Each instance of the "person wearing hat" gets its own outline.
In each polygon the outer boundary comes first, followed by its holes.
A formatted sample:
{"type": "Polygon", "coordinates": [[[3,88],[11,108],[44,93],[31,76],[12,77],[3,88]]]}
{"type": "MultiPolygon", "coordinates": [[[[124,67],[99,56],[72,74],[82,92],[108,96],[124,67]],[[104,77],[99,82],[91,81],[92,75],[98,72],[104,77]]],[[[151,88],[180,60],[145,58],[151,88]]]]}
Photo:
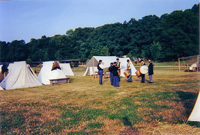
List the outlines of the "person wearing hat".
{"type": "Polygon", "coordinates": [[[130,76],[127,77],[127,82],[132,82],[131,67],[131,64],[129,58],[127,61],[127,69],[130,73],[130,76]]]}
{"type": "Polygon", "coordinates": [[[108,70],[109,70],[110,74],[110,80],[112,86],[113,84],[113,70],[112,72],[113,63],[110,63],[110,66],[108,70]]]}
{"type": "Polygon", "coordinates": [[[152,77],[153,73],[153,65],[150,58],[149,60],[148,58],[149,63],[148,68],[148,73],[150,82],[148,83],[152,83],[153,81],[152,77]]]}
{"type": "MultiPolygon", "coordinates": [[[[141,83],[145,83],[145,74],[141,74],[141,83]]],[[[146,65],[144,61],[142,59],[141,61],[142,65],[140,66],[146,65]]]]}
{"type": "Polygon", "coordinates": [[[117,62],[114,62],[112,69],[113,73],[113,84],[115,87],[119,87],[119,73],[117,65],[116,67],[117,62]]]}
{"type": "Polygon", "coordinates": [[[104,63],[102,63],[102,60],[99,60],[99,62],[97,66],[98,70],[99,78],[99,84],[102,85],[103,83],[102,84],[103,72],[103,67],[104,63]]]}

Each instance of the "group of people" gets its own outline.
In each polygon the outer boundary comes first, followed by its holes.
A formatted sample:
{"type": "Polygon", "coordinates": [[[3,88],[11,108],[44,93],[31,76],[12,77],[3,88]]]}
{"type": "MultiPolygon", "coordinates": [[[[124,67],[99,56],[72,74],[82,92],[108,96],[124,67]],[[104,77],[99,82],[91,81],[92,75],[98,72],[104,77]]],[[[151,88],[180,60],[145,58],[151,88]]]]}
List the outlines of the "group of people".
{"type": "MultiPolygon", "coordinates": [[[[110,63],[110,68],[109,66],[108,70],[110,73],[110,79],[111,85],[113,85],[115,87],[119,87],[120,79],[120,69],[121,71],[119,59],[118,57],[116,60],[116,62],[110,63]]],[[[99,62],[97,66],[98,70],[99,78],[99,84],[101,85],[104,83],[102,82],[103,76],[103,72],[104,66],[103,68],[104,62],[103,64],[102,60],[99,60],[99,62]]],[[[151,61],[151,59],[147,60],[149,61],[148,69],[149,81],[150,79],[149,83],[152,83],[153,81],[152,77],[153,73],[153,65],[151,61]]],[[[132,78],[131,63],[129,59],[127,61],[127,69],[126,69],[129,73],[131,75],[127,76],[127,82],[132,82],[132,78]]],[[[141,74],[141,83],[145,83],[145,74],[141,74]]],[[[146,65],[144,61],[142,59],[141,61],[142,65],[140,66],[146,65]]]]}

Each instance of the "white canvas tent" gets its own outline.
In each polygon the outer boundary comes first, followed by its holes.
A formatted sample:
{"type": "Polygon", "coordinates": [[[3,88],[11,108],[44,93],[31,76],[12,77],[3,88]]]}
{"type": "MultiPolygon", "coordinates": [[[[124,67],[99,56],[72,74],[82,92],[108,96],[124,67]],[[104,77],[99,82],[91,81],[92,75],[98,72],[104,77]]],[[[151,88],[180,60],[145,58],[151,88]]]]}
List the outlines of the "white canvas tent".
{"type": "Polygon", "coordinates": [[[71,68],[69,63],[61,63],[59,64],[61,68],[61,69],[64,73],[66,76],[74,76],[74,74],[71,68]]]}
{"type": "Polygon", "coordinates": [[[55,70],[51,71],[52,65],[54,61],[50,61],[46,62],[43,62],[43,66],[40,71],[38,75],[38,78],[37,78],[40,83],[41,81],[41,83],[46,85],[50,84],[50,79],[62,79],[66,78],[66,77],[63,71],[61,70],[55,70]]]}
{"type": "Polygon", "coordinates": [[[188,119],[188,121],[200,122],[200,92],[199,92],[195,105],[188,119]]]}
{"type": "Polygon", "coordinates": [[[88,67],[94,67],[92,66],[96,67],[100,59],[101,61],[102,59],[103,64],[104,62],[104,67],[107,68],[110,66],[110,63],[116,61],[116,58],[118,57],[114,56],[93,56],[85,66],[88,67]]]}
{"type": "Polygon", "coordinates": [[[197,62],[194,63],[190,66],[196,68],[197,66],[197,62]]]}
{"type": "Polygon", "coordinates": [[[8,72],[11,72],[12,67],[14,63],[9,63],[8,68],[8,72]]]}
{"type": "MultiPolygon", "coordinates": [[[[93,75],[93,64],[94,66],[94,72],[99,70],[96,68],[98,67],[96,67],[100,59],[101,61],[102,59],[103,64],[104,62],[104,67],[108,68],[109,67],[111,62],[115,62],[117,58],[116,56],[93,56],[86,65],[87,68],[83,76],[88,75],[93,75]],[[94,60],[94,65],[93,63],[94,60]]],[[[127,61],[128,59],[131,60],[128,58],[119,58],[119,62],[122,64],[120,64],[121,68],[120,73],[121,71],[120,75],[121,77],[125,77],[124,75],[124,71],[127,67],[127,61]]],[[[135,74],[136,70],[136,69],[134,65],[133,65],[131,61],[130,61],[131,63],[131,67],[132,75],[137,75],[135,74]]]]}
{"type": "Polygon", "coordinates": [[[99,61],[99,59],[100,61],[101,59],[104,64],[104,68],[108,68],[110,65],[110,63],[116,61],[117,57],[115,56],[93,56],[87,63],[85,66],[87,67],[87,68],[83,76],[89,75],[93,75],[95,72],[96,71],[98,71],[97,66],[97,65],[99,61]],[[94,72],[93,70],[94,69],[94,72]]]}
{"type": "Polygon", "coordinates": [[[93,67],[87,67],[87,68],[83,76],[90,76],[90,75],[94,75],[93,71],[95,72],[98,71],[97,67],[95,66],[94,68],[93,67]],[[94,69],[94,70],[93,70],[94,69]]]}
{"type": "Polygon", "coordinates": [[[12,64],[12,69],[10,70],[9,68],[9,72],[8,74],[0,84],[1,87],[7,90],[20,88],[24,88],[31,87],[40,86],[42,85],[35,77],[30,71],[26,65],[26,62],[24,61],[20,61],[22,62],[14,62],[14,64],[12,64]]]}

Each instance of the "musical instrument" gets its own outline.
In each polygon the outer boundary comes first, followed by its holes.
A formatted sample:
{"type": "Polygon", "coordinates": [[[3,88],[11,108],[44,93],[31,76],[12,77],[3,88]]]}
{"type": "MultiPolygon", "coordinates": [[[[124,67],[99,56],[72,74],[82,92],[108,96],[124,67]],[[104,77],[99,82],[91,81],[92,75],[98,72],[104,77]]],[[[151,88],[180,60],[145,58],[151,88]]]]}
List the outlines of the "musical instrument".
{"type": "Polygon", "coordinates": [[[142,65],[144,66],[141,66],[139,70],[141,74],[144,74],[148,73],[148,66],[142,65]]]}
{"type": "Polygon", "coordinates": [[[148,73],[148,66],[142,65],[144,66],[139,67],[141,68],[135,72],[138,78],[140,78],[142,74],[144,74],[148,73]]]}
{"type": "Polygon", "coordinates": [[[141,77],[141,74],[139,70],[138,70],[135,72],[138,78],[141,77]]]}
{"type": "Polygon", "coordinates": [[[125,76],[128,77],[132,74],[127,70],[125,70],[124,73],[125,76]]]}

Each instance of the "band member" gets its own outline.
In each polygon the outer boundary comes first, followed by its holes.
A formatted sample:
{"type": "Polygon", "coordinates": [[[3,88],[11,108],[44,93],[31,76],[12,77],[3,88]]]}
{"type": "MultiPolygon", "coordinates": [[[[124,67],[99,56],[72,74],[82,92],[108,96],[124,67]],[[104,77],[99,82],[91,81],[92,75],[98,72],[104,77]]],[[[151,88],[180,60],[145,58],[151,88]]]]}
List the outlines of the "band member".
{"type": "MultiPolygon", "coordinates": [[[[118,67],[119,74],[120,72],[121,74],[120,70],[121,66],[119,60],[119,58],[115,59],[117,60],[116,65],[116,67],[118,67]]],[[[119,82],[120,80],[120,75],[119,77],[119,82]]]]}
{"type": "Polygon", "coordinates": [[[130,73],[130,76],[127,77],[127,82],[132,82],[131,67],[131,64],[129,58],[127,61],[127,69],[130,73]]]}
{"type": "Polygon", "coordinates": [[[153,81],[152,77],[153,73],[153,65],[150,58],[149,60],[148,58],[149,63],[148,68],[148,73],[150,82],[148,83],[152,83],[153,81]]]}
{"type": "Polygon", "coordinates": [[[109,70],[110,74],[110,80],[112,86],[113,84],[113,70],[112,72],[113,63],[110,63],[110,66],[108,70],[109,70]]]}
{"type": "Polygon", "coordinates": [[[116,63],[115,61],[112,68],[113,72],[113,83],[115,87],[119,87],[119,74],[118,67],[116,67],[116,63]]]}
{"type": "Polygon", "coordinates": [[[102,84],[103,72],[103,67],[104,63],[103,65],[102,60],[99,60],[99,62],[97,66],[99,75],[99,84],[102,85],[103,83],[102,84]]]}
{"type": "MultiPolygon", "coordinates": [[[[141,74],[141,83],[145,83],[145,74],[141,74]]],[[[141,61],[142,65],[140,66],[145,65],[146,65],[144,61],[142,59],[141,61]]]]}

